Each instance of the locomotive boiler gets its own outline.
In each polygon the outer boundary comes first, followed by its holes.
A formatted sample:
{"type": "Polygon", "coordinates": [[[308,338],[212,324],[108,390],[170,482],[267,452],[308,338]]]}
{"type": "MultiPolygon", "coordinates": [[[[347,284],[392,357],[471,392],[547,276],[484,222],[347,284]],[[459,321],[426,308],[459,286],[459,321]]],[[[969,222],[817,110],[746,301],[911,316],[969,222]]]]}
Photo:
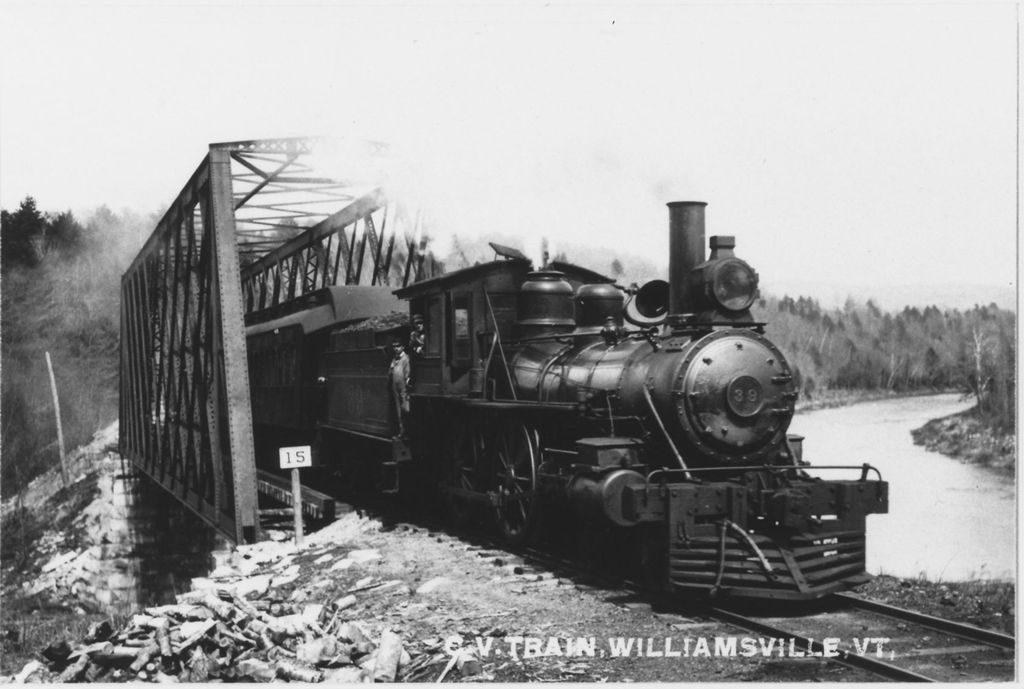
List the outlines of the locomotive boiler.
{"type": "MultiPolygon", "coordinates": [[[[371,462],[386,490],[437,495],[456,519],[492,521],[508,541],[519,542],[556,529],[575,528],[629,554],[649,582],[669,592],[809,600],[865,582],[865,521],[868,514],[887,512],[887,485],[872,467],[809,466],[802,458],[802,439],[788,433],[797,397],[793,369],[750,312],[759,287],[757,272],[736,254],[734,237],[714,236],[706,255],[704,202],[669,203],[669,279],[626,290],[594,271],[556,260],[536,271],[523,254],[493,244],[499,259],[426,280],[393,292],[408,308],[407,321],[376,329],[352,320],[309,329],[295,388],[318,403],[307,430],[315,432],[322,464],[340,466],[371,462]],[[424,325],[411,350],[408,412],[396,404],[383,349],[392,342],[409,342],[411,319],[424,325]]],[[[256,422],[273,425],[274,419],[255,408],[256,422]]],[[[277,331],[272,319],[253,335],[277,331]]]]}

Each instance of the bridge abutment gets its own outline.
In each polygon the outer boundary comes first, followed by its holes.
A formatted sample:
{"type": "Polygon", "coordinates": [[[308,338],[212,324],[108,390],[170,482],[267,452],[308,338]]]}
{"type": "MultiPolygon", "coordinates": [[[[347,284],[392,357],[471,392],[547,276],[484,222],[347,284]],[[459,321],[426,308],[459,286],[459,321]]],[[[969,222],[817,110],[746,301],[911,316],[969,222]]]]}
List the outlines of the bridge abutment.
{"type": "Polygon", "coordinates": [[[214,566],[212,553],[230,547],[226,540],[169,495],[143,474],[121,465],[117,471],[101,473],[99,481],[99,496],[84,512],[87,541],[91,543],[76,559],[78,573],[69,591],[83,606],[113,613],[129,613],[147,606],[173,602],[175,594],[188,589],[191,578],[207,574],[214,566]]]}

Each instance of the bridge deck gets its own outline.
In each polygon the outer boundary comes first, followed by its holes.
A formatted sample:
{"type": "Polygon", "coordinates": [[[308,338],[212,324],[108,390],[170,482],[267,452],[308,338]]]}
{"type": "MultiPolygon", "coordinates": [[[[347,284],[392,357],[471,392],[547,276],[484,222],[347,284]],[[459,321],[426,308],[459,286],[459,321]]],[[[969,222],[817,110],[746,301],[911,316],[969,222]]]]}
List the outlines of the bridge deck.
{"type": "MultiPolygon", "coordinates": [[[[349,511],[347,506],[339,506],[331,496],[306,486],[301,486],[302,511],[306,516],[320,520],[333,520],[338,516],[349,511]]],[[[276,475],[264,470],[257,470],[257,488],[259,493],[273,498],[288,505],[293,505],[290,480],[276,475]]]]}

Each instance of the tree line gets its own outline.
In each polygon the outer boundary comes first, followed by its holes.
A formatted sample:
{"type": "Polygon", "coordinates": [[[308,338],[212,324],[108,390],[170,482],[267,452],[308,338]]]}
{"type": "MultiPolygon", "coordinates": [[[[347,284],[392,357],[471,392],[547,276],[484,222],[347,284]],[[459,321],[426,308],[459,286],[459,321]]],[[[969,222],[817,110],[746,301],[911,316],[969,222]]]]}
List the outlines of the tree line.
{"type": "Polygon", "coordinates": [[[823,309],[815,299],[763,296],[754,306],[755,319],[767,322],[766,334],[779,345],[794,366],[802,398],[813,400],[827,391],[880,391],[901,393],[937,390],[961,390],[975,397],[980,415],[1002,431],[1014,429],[1016,315],[993,304],[963,310],[908,306],[896,313],[885,312],[870,300],[863,304],[849,298],[842,309],[823,309]]]}
{"type": "Polygon", "coordinates": [[[82,222],[70,211],[51,213],[41,211],[30,195],[14,211],[0,210],[0,280],[3,286],[0,314],[2,321],[2,376],[0,382],[2,421],[0,428],[0,488],[5,498],[59,460],[54,412],[44,353],[50,352],[59,396],[66,444],[69,449],[88,441],[94,432],[117,418],[120,277],[156,220],[127,212],[117,213],[103,206],[93,211],[82,222]]]}

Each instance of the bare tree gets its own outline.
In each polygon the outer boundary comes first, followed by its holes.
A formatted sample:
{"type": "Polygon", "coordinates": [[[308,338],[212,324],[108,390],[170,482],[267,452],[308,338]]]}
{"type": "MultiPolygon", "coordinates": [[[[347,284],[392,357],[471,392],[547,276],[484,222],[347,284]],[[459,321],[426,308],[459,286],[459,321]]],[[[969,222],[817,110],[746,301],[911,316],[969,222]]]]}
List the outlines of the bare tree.
{"type": "Polygon", "coordinates": [[[973,387],[977,399],[978,409],[980,414],[984,414],[984,393],[985,383],[984,366],[986,353],[989,348],[989,339],[980,326],[976,325],[972,328],[972,352],[974,368],[974,376],[973,387]]]}

